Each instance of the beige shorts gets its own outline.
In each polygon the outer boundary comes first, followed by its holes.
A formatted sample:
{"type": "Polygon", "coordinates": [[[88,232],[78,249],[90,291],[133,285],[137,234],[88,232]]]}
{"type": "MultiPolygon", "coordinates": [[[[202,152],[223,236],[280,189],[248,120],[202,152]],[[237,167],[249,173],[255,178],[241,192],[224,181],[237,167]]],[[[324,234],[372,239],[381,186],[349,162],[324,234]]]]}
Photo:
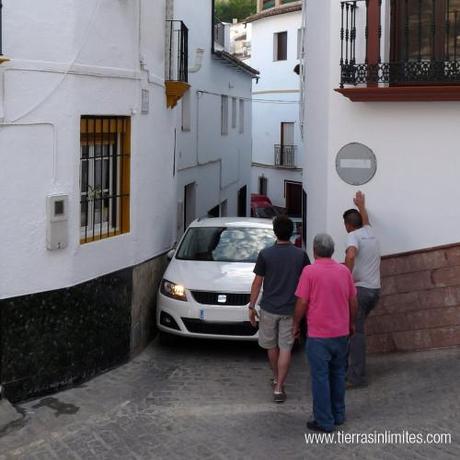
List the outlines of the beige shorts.
{"type": "Polygon", "coordinates": [[[261,309],[260,311],[259,332],[259,337],[258,341],[260,346],[265,349],[272,349],[278,347],[284,350],[290,350],[292,347],[294,342],[294,338],[292,334],[293,320],[293,316],[272,314],[261,309]]]}

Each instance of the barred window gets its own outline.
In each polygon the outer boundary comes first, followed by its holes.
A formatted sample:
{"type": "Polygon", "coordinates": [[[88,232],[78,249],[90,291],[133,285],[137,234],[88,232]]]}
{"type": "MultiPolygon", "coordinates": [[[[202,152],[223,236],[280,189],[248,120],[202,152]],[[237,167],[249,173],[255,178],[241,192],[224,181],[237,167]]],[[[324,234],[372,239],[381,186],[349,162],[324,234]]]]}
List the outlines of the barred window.
{"type": "Polygon", "coordinates": [[[460,0],[439,1],[433,0],[406,0],[402,2],[393,2],[392,10],[392,58],[398,61],[407,61],[436,60],[441,61],[458,60],[460,56],[459,48],[460,30],[460,0]]]}
{"type": "Polygon", "coordinates": [[[130,220],[130,117],[81,116],[80,132],[80,242],[85,243],[129,232],[130,220]]]}

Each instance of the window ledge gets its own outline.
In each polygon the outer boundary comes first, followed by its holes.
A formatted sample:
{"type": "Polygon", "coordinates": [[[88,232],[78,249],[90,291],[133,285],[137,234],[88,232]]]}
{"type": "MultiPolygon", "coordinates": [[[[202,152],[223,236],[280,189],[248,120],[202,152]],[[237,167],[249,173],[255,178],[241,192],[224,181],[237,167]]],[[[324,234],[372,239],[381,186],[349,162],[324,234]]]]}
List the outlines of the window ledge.
{"type": "Polygon", "coordinates": [[[354,102],[374,102],[417,101],[460,101],[460,86],[410,86],[376,87],[364,87],[338,88],[334,90],[354,102]]]}

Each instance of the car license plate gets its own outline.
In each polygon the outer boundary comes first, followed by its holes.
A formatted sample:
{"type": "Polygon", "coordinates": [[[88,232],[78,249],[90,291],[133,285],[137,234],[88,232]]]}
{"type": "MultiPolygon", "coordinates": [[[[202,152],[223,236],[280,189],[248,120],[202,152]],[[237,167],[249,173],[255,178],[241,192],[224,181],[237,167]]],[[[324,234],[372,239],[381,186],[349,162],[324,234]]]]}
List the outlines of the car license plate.
{"type": "Polygon", "coordinates": [[[245,321],[247,317],[246,311],[241,311],[238,309],[230,309],[214,308],[210,308],[200,307],[199,312],[199,319],[203,321],[228,322],[234,322],[245,321]]]}

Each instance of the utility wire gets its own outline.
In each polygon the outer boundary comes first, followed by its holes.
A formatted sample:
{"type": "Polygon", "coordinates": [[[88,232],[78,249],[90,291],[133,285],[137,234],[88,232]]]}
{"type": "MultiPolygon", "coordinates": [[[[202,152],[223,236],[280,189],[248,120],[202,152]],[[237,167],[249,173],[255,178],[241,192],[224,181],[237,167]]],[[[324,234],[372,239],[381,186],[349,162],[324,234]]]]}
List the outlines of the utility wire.
{"type": "Polygon", "coordinates": [[[92,12],[85,31],[81,45],[70,63],[68,63],[67,68],[63,74],[60,80],[40,101],[20,115],[14,119],[8,121],[11,123],[15,123],[28,115],[33,112],[38,108],[52,96],[58,89],[62,84],[71,70],[80,55],[80,54],[87,43],[90,36],[90,30],[94,22],[99,9],[102,2],[102,0],[98,0],[92,12]]]}
{"type": "Polygon", "coordinates": [[[253,102],[268,103],[281,104],[279,105],[290,104],[298,104],[301,102],[299,101],[289,100],[267,99],[255,98],[249,97],[233,96],[229,94],[216,93],[214,92],[203,90],[197,90],[197,93],[199,93],[217,96],[219,97],[224,96],[233,97],[237,97],[241,99],[253,102]]]}

